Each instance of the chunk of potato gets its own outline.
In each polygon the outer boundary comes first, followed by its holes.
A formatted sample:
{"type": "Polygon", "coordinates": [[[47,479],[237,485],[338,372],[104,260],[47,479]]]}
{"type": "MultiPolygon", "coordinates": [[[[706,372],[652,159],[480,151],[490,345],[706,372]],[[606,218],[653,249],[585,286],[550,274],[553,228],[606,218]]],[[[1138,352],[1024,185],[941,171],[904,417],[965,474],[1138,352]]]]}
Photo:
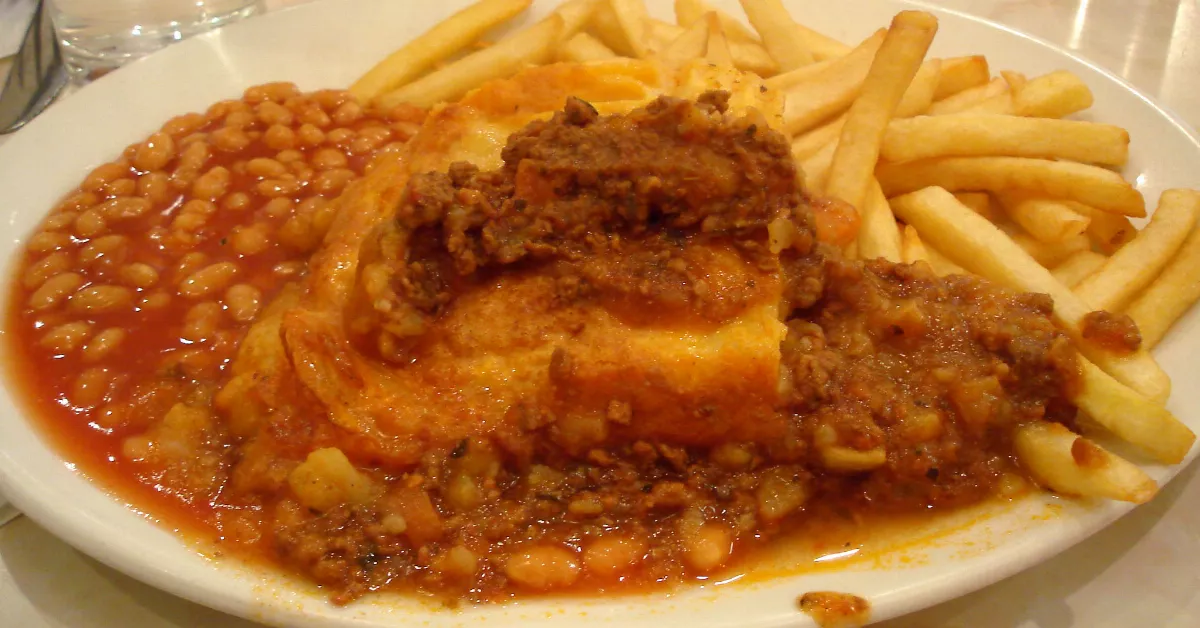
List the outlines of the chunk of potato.
{"type": "Polygon", "coordinates": [[[291,472],[287,481],[303,505],[314,510],[326,511],[343,504],[355,505],[363,503],[370,499],[372,492],[370,479],[355,469],[343,452],[336,448],[323,448],[311,452],[305,460],[291,472]]]}

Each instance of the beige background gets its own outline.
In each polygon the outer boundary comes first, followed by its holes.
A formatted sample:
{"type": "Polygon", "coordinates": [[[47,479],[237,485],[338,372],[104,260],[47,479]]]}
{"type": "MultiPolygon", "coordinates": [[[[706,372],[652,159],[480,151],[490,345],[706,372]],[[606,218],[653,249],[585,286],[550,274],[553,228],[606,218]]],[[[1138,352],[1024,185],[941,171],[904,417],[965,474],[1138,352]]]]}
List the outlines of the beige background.
{"type": "MultiPolygon", "coordinates": [[[[1200,627],[1200,483],[1195,465],[1181,473],[1156,499],[1085,542],[1042,565],[969,596],[884,624],[888,628],[1055,628],[1200,627]]],[[[1195,0],[935,0],[930,2],[992,19],[1060,44],[1108,68],[1178,113],[1194,127],[1200,124],[1200,4],[1195,0]]],[[[117,573],[76,552],[23,517],[0,529],[0,628],[169,628],[252,628],[256,625],[182,601],[117,573]]],[[[271,9],[305,0],[266,0],[271,9]]],[[[0,59],[0,77],[6,72],[8,63],[0,59]]]]}

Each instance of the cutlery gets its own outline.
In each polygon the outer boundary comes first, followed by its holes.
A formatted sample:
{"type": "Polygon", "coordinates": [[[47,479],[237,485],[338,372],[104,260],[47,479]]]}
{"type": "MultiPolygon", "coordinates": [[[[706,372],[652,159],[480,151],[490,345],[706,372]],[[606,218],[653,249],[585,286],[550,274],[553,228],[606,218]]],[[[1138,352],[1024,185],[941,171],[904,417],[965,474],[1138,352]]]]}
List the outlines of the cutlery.
{"type": "Polygon", "coordinates": [[[53,26],[44,1],[40,0],[13,63],[3,90],[0,94],[0,134],[10,133],[22,127],[51,103],[68,82],[68,75],[63,63],[53,26]]]}

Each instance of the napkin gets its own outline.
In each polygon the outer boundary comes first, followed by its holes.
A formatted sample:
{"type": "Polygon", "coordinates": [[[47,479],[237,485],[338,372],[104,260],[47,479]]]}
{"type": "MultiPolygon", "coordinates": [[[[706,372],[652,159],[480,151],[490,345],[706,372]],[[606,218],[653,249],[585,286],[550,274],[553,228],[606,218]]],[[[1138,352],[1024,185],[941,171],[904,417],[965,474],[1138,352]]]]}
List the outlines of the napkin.
{"type": "Polygon", "coordinates": [[[15,54],[18,50],[26,30],[37,4],[36,0],[0,0],[0,59],[15,54]]]}

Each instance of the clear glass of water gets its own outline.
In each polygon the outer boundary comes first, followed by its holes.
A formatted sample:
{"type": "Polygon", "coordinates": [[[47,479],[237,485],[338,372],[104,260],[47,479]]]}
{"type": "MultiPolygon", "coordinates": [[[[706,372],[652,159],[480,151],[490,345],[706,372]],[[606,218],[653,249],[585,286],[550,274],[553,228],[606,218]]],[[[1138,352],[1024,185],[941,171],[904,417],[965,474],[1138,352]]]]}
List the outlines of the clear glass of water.
{"type": "Polygon", "coordinates": [[[87,82],[126,63],[193,35],[211,30],[259,12],[263,6],[262,0],[48,0],[66,65],[76,83],[87,82]]]}

